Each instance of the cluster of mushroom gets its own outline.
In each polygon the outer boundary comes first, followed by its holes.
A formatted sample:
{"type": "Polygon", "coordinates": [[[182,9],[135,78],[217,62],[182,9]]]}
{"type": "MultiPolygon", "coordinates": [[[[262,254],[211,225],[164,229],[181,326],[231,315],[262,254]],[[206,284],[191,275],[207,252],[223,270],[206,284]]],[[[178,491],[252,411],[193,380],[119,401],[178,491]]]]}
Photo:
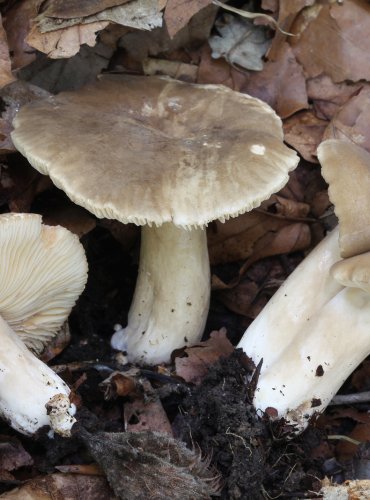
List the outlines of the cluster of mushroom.
{"type": "Polygon", "coordinates": [[[57,432],[63,435],[68,435],[75,420],[73,416],[73,407],[69,400],[70,389],[56,373],[34,355],[30,349],[38,354],[62,326],[83,289],[87,278],[87,265],[83,249],[77,237],[62,227],[51,227],[41,224],[41,216],[34,214],[12,214],[0,214],[0,337],[1,343],[0,366],[0,414],[15,429],[22,433],[31,435],[43,426],[48,425],[57,432]]]}
{"type": "Polygon", "coordinates": [[[296,167],[298,160],[296,153],[284,145],[281,121],[268,105],[259,100],[218,85],[195,85],[165,78],[122,75],[105,75],[98,82],[78,91],[62,93],[24,106],[15,118],[12,139],[17,148],[40,173],[45,174],[76,203],[97,215],[143,226],[138,280],[126,328],[116,332],[111,340],[114,348],[127,351],[129,360],[144,363],[168,362],[173,350],[200,340],[207,316],[210,292],[210,276],[205,226],[214,219],[224,220],[250,210],[284,186],[288,179],[288,172],[296,167]]]}
{"type": "Polygon", "coordinates": [[[294,271],[247,330],[239,345],[256,363],[264,359],[254,399],[255,407],[264,411],[268,407],[276,409],[279,417],[284,417],[296,426],[297,431],[303,430],[314,413],[323,411],[346,379],[361,361],[370,354],[370,218],[369,214],[370,170],[370,154],[354,144],[335,140],[327,140],[319,146],[318,153],[323,175],[329,184],[329,195],[339,219],[339,227],[325,238],[294,271]]]}

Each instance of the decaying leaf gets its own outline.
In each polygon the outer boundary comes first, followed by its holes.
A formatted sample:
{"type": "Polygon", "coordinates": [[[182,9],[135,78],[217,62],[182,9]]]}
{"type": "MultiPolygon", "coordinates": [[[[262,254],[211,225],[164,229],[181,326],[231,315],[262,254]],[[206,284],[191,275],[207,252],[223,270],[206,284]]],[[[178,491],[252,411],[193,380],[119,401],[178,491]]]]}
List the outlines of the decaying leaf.
{"type": "Polygon", "coordinates": [[[129,432],[134,432],[151,431],[160,432],[173,437],[172,428],[167,415],[159,399],[157,398],[151,401],[145,401],[137,399],[131,402],[125,403],[124,408],[124,415],[125,429],[129,432]]]}
{"type": "Polygon", "coordinates": [[[90,16],[108,8],[124,4],[132,0],[47,0],[42,6],[42,13],[45,17],[67,19],[90,16]]]}
{"type": "Polygon", "coordinates": [[[132,0],[127,3],[121,2],[123,5],[114,6],[98,12],[92,15],[85,17],[63,18],[51,18],[42,13],[36,19],[38,29],[41,33],[45,33],[65,28],[69,28],[77,25],[82,26],[93,23],[106,23],[105,26],[110,22],[141,30],[151,30],[162,26],[162,21],[161,2],[158,0],[132,0]]]}
{"type": "Polygon", "coordinates": [[[4,436],[0,435],[0,470],[3,471],[4,470],[10,472],[16,470],[21,467],[33,465],[33,460],[29,453],[24,449],[22,445],[17,438],[8,436],[4,436]]]}
{"type": "Polygon", "coordinates": [[[337,111],[327,128],[324,134],[323,139],[333,138],[352,142],[370,151],[370,87],[366,86],[356,95],[351,98],[337,111]]]}
{"type": "Polygon", "coordinates": [[[2,494],[0,497],[5,500],[52,500],[61,499],[98,500],[117,500],[104,477],[85,475],[56,473],[37,477],[27,482],[22,486],[11,491],[2,494]]]}
{"type": "Polygon", "coordinates": [[[299,111],[308,107],[306,86],[302,68],[297,62],[290,46],[285,42],[282,43],[274,61],[267,61],[264,65],[262,71],[250,74],[242,88],[242,92],[249,94],[266,102],[274,109],[281,118],[285,118],[299,111]]]}
{"type": "Polygon", "coordinates": [[[96,226],[96,220],[88,211],[72,203],[65,199],[63,199],[53,204],[49,202],[42,210],[43,220],[44,223],[51,226],[60,225],[66,228],[78,236],[81,237],[93,230],[96,226]]]}
{"type": "Polygon", "coordinates": [[[99,433],[92,435],[85,431],[82,436],[87,447],[94,458],[103,469],[112,488],[117,496],[122,500],[141,500],[148,497],[163,500],[171,499],[176,500],[210,499],[212,495],[217,495],[219,488],[218,480],[214,471],[210,470],[208,461],[203,461],[200,455],[186,448],[185,444],[164,434],[153,432],[99,433]]]}
{"type": "Polygon", "coordinates": [[[351,98],[356,95],[365,87],[369,87],[368,82],[360,82],[356,83],[350,82],[335,83],[328,75],[322,74],[317,77],[308,79],[307,82],[307,93],[309,98],[313,103],[314,110],[317,117],[325,120],[331,120],[340,108],[342,106],[351,98]]]}
{"type": "Polygon", "coordinates": [[[226,336],[226,328],[221,328],[220,330],[211,332],[209,339],[187,348],[185,350],[186,357],[176,357],[175,361],[176,371],[177,375],[183,378],[186,382],[190,382],[198,385],[209,370],[207,369],[222,357],[227,357],[233,352],[234,348],[226,336]]]}
{"type": "Polygon", "coordinates": [[[200,53],[200,62],[198,72],[198,76],[197,83],[207,83],[222,84],[229,87],[234,90],[239,91],[245,84],[246,79],[248,75],[241,72],[229,64],[223,59],[213,59],[211,55],[211,50],[207,42],[203,46],[200,53]]]}
{"type": "Polygon", "coordinates": [[[219,34],[213,36],[209,39],[209,43],[212,50],[212,57],[216,59],[223,57],[232,65],[236,65],[248,70],[259,71],[263,69],[263,63],[262,58],[266,53],[271,41],[268,30],[265,26],[256,25],[250,20],[234,16],[226,13],[221,20],[216,21],[215,26],[219,34]]]}
{"type": "Polygon", "coordinates": [[[324,132],[328,124],[328,121],[317,118],[313,111],[308,110],[306,111],[301,111],[286,119],[283,124],[285,141],[299,152],[305,160],[315,163],[318,162],[316,154],[317,146],[321,143],[324,132]]]}
{"type": "Polygon", "coordinates": [[[11,71],[11,64],[9,50],[6,33],[3,27],[1,13],[0,16],[0,89],[6,85],[15,80],[15,78],[11,71]]]}
{"type": "Polygon", "coordinates": [[[168,0],[167,3],[164,18],[167,28],[169,35],[172,37],[185,26],[188,22],[195,14],[208,5],[212,3],[212,0],[168,0]]]}
{"type": "Polygon", "coordinates": [[[26,0],[28,1],[17,2],[7,11],[4,20],[4,27],[6,30],[10,52],[11,52],[12,67],[14,70],[25,66],[35,60],[36,56],[36,50],[31,47],[26,41],[26,37],[30,30],[30,22],[37,14],[38,6],[41,0],[26,0]]]}
{"type": "Polygon", "coordinates": [[[99,21],[85,25],[77,25],[69,28],[61,29],[48,33],[42,34],[36,24],[32,27],[26,39],[29,45],[46,54],[51,58],[67,58],[76,54],[79,50],[82,44],[86,44],[91,47],[95,46],[97,33],[110,23],[107,21],[99,21]]]}
{"type": "Polygon", "coordinates": [[[312,78],[324,73],[330,76],[334,82],[370,80],[370,39],[368,35],[370,28],[370,4],[365,0],[347,0],[343,2],[337,2],[317,3],[314,7],[304,10],[297,22],[299,35],[290,40],[297,58],[302,65],[307,76],[312,78]]]}

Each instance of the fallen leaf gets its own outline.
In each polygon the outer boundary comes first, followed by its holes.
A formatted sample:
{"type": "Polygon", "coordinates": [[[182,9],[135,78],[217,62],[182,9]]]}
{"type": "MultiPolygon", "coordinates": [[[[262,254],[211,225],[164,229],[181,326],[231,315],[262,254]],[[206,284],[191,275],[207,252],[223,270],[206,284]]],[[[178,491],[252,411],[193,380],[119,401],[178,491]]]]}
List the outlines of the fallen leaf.
{"type": "Polygon", "coordinates": [[[327,75],[322,74],[317,77],[308,79],[307,82],[307,93],[309,98],[313,105],[313,108],[317,117],[325,120],[331,120],[339,109],[342,106],[352,97],[357,94],[363,87],[367,87],[370,85],[366,82],[355,83],[349,82],[336,83],[327,75]]]}
{"type": "Polygon", "coordinates": [[[355,143],[370,152],[370,87],[366,86],[356,95],[348,100],[336,113],[324,133],[323,140],[333,138],[355,143]]]}
{"type": "Polygon", "coordinates": [[[230,289],[220,290],[217,294],[218,300],[228,308],[228,310],[233,312],[244,316],[249,317],[250,308],[260,290],[259,286],[255,282],[248,280],[240,282],[237,286],[230,289]]]}
{"type": "Polygon", "coordinates": [[[88,211],[70,202],[69,200],[63,199],[64,200],[59,200],[55,203],[50,202],[39,210],[43,217],[43,223],[52,226],[60,225],[66,228],[73,233],[80,237],[92,231],[96,226],[96,220],[88,211]]]}
{"type": "Polygon", "coordinates": [[[248,76],[248,73],[244,73],[233,67],[224,59],[213,59],[211,55],[211,50],[207,42],[203,46],[200,53],[200,59],[197,83],[203,83],[222,84],[236,91],[240,91],[244,84],[248,76]]]}
{"type": "Polygon", "coordinates": [[[212,0],[168,0],[167,3],[164,18],[168,32],[171,38],[186,25],[193,16],[202,9],[212,3],[212,0]]]}
{"type": "Polygon", "coordinates": [[[251,20],[228,14],[224,14],[220,19],[216,20],[215,27],[218,34],[209,38],[209,44],[212,50],[212,57],[215,59],[223,58],[232,65],[236,65],[247,70],[260,71],[264,68],[262,59],[269,47],[271,41],[269,33],[269,29],[264,26],[254,24],[251,20]]]}
{"type": "Polygon", "coordinates": [[[0,435],[0,470],[4,470],[9,472],[19,469],[17,468],[33,465],[33,460],[29,453],[25,450],[20,442],[14,437],[0,435]]]}
{"type": "Polygon", "coordinates": [[[5,500],[42,500],[69,499],[90,500],[119,500],[113,494],[105,478],[97,476],[85,475],[56,473],[37,477],[26,482],[23,486],[2,494],[0,497],[5,500]]]}
{"type": "Polygon", "coordinates": [[[15,80],[15,78],[11,71],[11,64],[9,50],[6,33],[3,27],[2,18],[0,13],[0,89],[6,85],[15,80]]]}
{"type": "Polygon", "coordinates": [[[156,431],[173,436],[171,425],[168,419],[168,417],[159,399],[147,402],[138,399],[124,404],[124,415],[125,429],[129,432],[156,431]]]}
{"type": "Polygon", "coordinates": [[[109,24],[108,20],[79,26],[73,26],[69,28],[61,29],[48,33],[42,34],[35,24],[31,29],[26,39],[29,45],[46,54],[51,58],[67,58],[76,54],[79,50],[82,44],[86,44],[91,47],[95,46],[97,33],[109,24]]]}
{"type": "Polygon", "coordinates": [[[311,109],[306,111],[301,111],[286,119],[283,124],[284,134],[285,141],[300,153],[303,158],[308,161],[314,163],[318,163],[316,154],[317,146],[322,142],[322,138],[328,123],[326,120],[318,119],[311,109]]]}
{"type": "Polygon", "coordinates": [[[132,0],[48,0],[46,3],[45,8],[42,8],[42,14],[46,17],[50,17],[66,19],[91,16],[96,13],[111,7],[121,5],[132,0]]]}
{"type": "Polygon", "coordinates": [[[207,373],[210,366],[211,366],[222,357],[227,357],[234,351],[234,347],[227,338],[225,328],[221,328],[220,330],[211,332],[209,339],[190,347],[185,348],[184,352],[187,357],[176,357],[175,361],[176,371],[177,375],[183,378],[186,382],[190,382],[196,384],[200,384],[202,380],[207,373]]]}
{"type": "Polygon", "coordinates": [[[72,27],[77,25],[82,26],[94,23],[106,23],[105,26],[110,22],[133,28],[140,30],[151,30],[162,26],[162,18],[161,5],[158,0],[131,0],[130,2],[100,11],[90,16],[65,19],[45,17],[43,13],[36,18],[36,23],[39,31],[44,34],[53,31],[72,27]]]}
{"type": "Polygon", "coordinates": [[[35,60],[36,56],[36,50],[29,45],[26,41],[26,37],[30,30],[30,21],[37,15],[38,7],[42,0],[26,0],[28,1],[17,2],[7,11],[4,17],[4,25],[7,35],[10,53],[11,53],[12,67],[14,70],[26,66],[35,60]]]}
{"type": "Polygon", "coordinates": [[[104,476],[104,472],[98,465],[93,463],[94,464],[84,464],[62,465],[53,467],[58,471],[64,474],[80,474],[98,476],[104,476]]]}
{"type": "Polygon", "coordinates": [[[368,35],[370,28],[370,4],[365,0],[348,0],[339,4],[337,2],[318,5],[313,9],[309,9],[301,15],[300,23],[303,28],[298,36],[291,39],[290,42],[298,60],[302,65],[307,76],[311,78],[324,73],[330,76],[334,82],[370,80],[370,39],[368,35]]]}
{"type": "Polygon", "coordinates": [[[285,41],[280,47],[275,60],[265,62],[262,71],[251,73],[246,80],[241,90],[268,103],[277,113],[281,118],[285,118],[300,110],[308,108],[308,104],[305,80],[302,67],[298,64],[291,48],[285,41]]]}
{"type": "MultiPolygon", "coordinates": [[[[277,22],[281,30],[276,30],[269,50],[267,54],[268,60],[273,61],[278,57],[281,45],[285,43],[284,42],[292,39],[281,31],[282,30],[290,34],[295,21],[301,11],[306,7],[314,4],[316,0],[279,0],[278,5],[278,17],[277,22]]],[[[276,11],[277,7],[274,0],[264,1],[261,6],[265,9],[276,11]]]]}

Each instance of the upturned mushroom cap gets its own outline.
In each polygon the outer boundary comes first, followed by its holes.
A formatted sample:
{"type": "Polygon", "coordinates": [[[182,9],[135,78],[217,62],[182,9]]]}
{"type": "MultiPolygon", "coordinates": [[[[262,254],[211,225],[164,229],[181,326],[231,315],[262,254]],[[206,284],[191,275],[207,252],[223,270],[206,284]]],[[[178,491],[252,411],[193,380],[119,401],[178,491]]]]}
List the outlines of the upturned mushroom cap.
{"type": "Polygon", "coordinates": [[[287,182],[288,174],[298,163],[297,154],[283,144],[281,121],[268,105],[259,100],[221,86],[189,84],[165,78],[110,75],[81,90],[62,94],[24,106],[15,118],[12,138],[17,148],[37,170],[50,176],[55,185],[64,190],[74,202],[83,206],[98,216],[142,225],[147,223],[159,225],[169,221],[183,227],[202,226],[215,219],[224,220],[252,209],[287,182]]]}
{"type": "Polygon", "coordinates": [[[370,221],[369,217],[370,209],[370,154],[362,148],[352,143],[331,139],[320,144],[317,151],[322,168],[322,173],[329,186],[329,196],[335,207],[335,212],[339,220],[339,244],[341,256],[345,258],[354,256],[370,250],[370,221]]]}
{"type": "Polygon", "coordinates": [[[50,338],[56,334],[68,316],[78,297],[84,288],[87,277],[87,264],[83,248],[77,237],[62,227],[58,226],[53,227],[42,225],[40,216],[36,214],[12,214],[0,214],[0,315],[22,339],[28,347],[39,353],[50,338]]]}

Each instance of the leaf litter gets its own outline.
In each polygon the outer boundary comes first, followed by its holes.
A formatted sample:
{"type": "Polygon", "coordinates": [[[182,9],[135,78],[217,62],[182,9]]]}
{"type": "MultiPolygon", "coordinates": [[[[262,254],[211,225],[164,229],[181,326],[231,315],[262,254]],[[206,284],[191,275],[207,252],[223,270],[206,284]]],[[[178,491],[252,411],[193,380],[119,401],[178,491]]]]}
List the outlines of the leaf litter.
{"type": "MultiPolygon", "coordinates": [[[[88,430],[76,429],[80,436],[67,442],[61,438],[50,441],[41,436],[31,442],[15,435],[5,424],[1,424],[3,453],[8,465],[1,465],[0,486],[6,492],[16,485],[26,489],[5,493],[5,498],[23,498],[32,492],[50,499],[55,491],[63,498],[140,498],[143,491],[158,491],[158,498],[177,498],[166,490],[169,477],[174,479],[174,490],[179,498],[207,498],[216,493],[225,498],[267,498],[284,495],[288,498],[316,498],[322,485],[317,478],[327,474],[336,481],[353,480],[344,484],[341,491],[366,496],[366,466],[370,428],[366,415],[370,406],[366,401],[351,407],[330,407],[303,436],[285,439],[289,430],[283,422],[271,423],[268,417],[276,413],[271,407],[265,416],[256,414],[251,404],[252,388],[248,384],[252,367],[234,347],[244,330],[291,271],[336,222],[317,163],[316,148],[323,138],[338,138],[354,142],[370,151],[368,45],[369,4],[364,0],[349,0],[345,2],[304,0],[286,1],[263,0],[261,13],[273,16],[281,31],[259,18],[247,20],[206,0],[146,2],[142,0],[92,2],[24,1],[0,3],[2,22],[0,33],[1,96],[0,139],[0,201],[2,211],[40,211],[49,224],[61,223],[82,236],[90,263],[90,282],[71,318],[72,336],[47,352],[48,360],[58,354],[58,363],[66,365],[65,379],[76,386],[80,419],[88,430]],[[74,207],[16,156],[9,135],[13,115],[23,103],[41,97],[46,90],[53,92],[79,87],[104,70],[168,75],[200,83],[220,83],[268,102],[283,120],[285,139],[304,159],[286,187],[258,209],[224,224],[212,223],[208,233],[214,289],[205,340],[175,356],[175,365],[169,368],[157,367],[134,377],[135,392],[124,392],[130,376],[110,351],[109,340],[113,323],[124,323],[134,287],[137,256],[137,232],[78,215],[74,207]],[[115,381],[115,396],[107,400],[97,388],[106,379],[115,381]],[[92,476],[98,462],[109,480],[110,488],[104,477],[92,476]],[[122,475],[122,468],[130,472],[133,466],[139,473],[122,475]],[[75,464],[77,474],[69,474],[75,464]],[[100,362],[82,363],[97,358],[100,362]]],[[[345,393],[370,390],[366,361],[342,388],[345,393]]],[[[322,498],[336,498],[340,490],[330,482],[323,482],[322,498]]],[[[240,8],[242,2],[229,2],[229,8],[240,8]]]]}

